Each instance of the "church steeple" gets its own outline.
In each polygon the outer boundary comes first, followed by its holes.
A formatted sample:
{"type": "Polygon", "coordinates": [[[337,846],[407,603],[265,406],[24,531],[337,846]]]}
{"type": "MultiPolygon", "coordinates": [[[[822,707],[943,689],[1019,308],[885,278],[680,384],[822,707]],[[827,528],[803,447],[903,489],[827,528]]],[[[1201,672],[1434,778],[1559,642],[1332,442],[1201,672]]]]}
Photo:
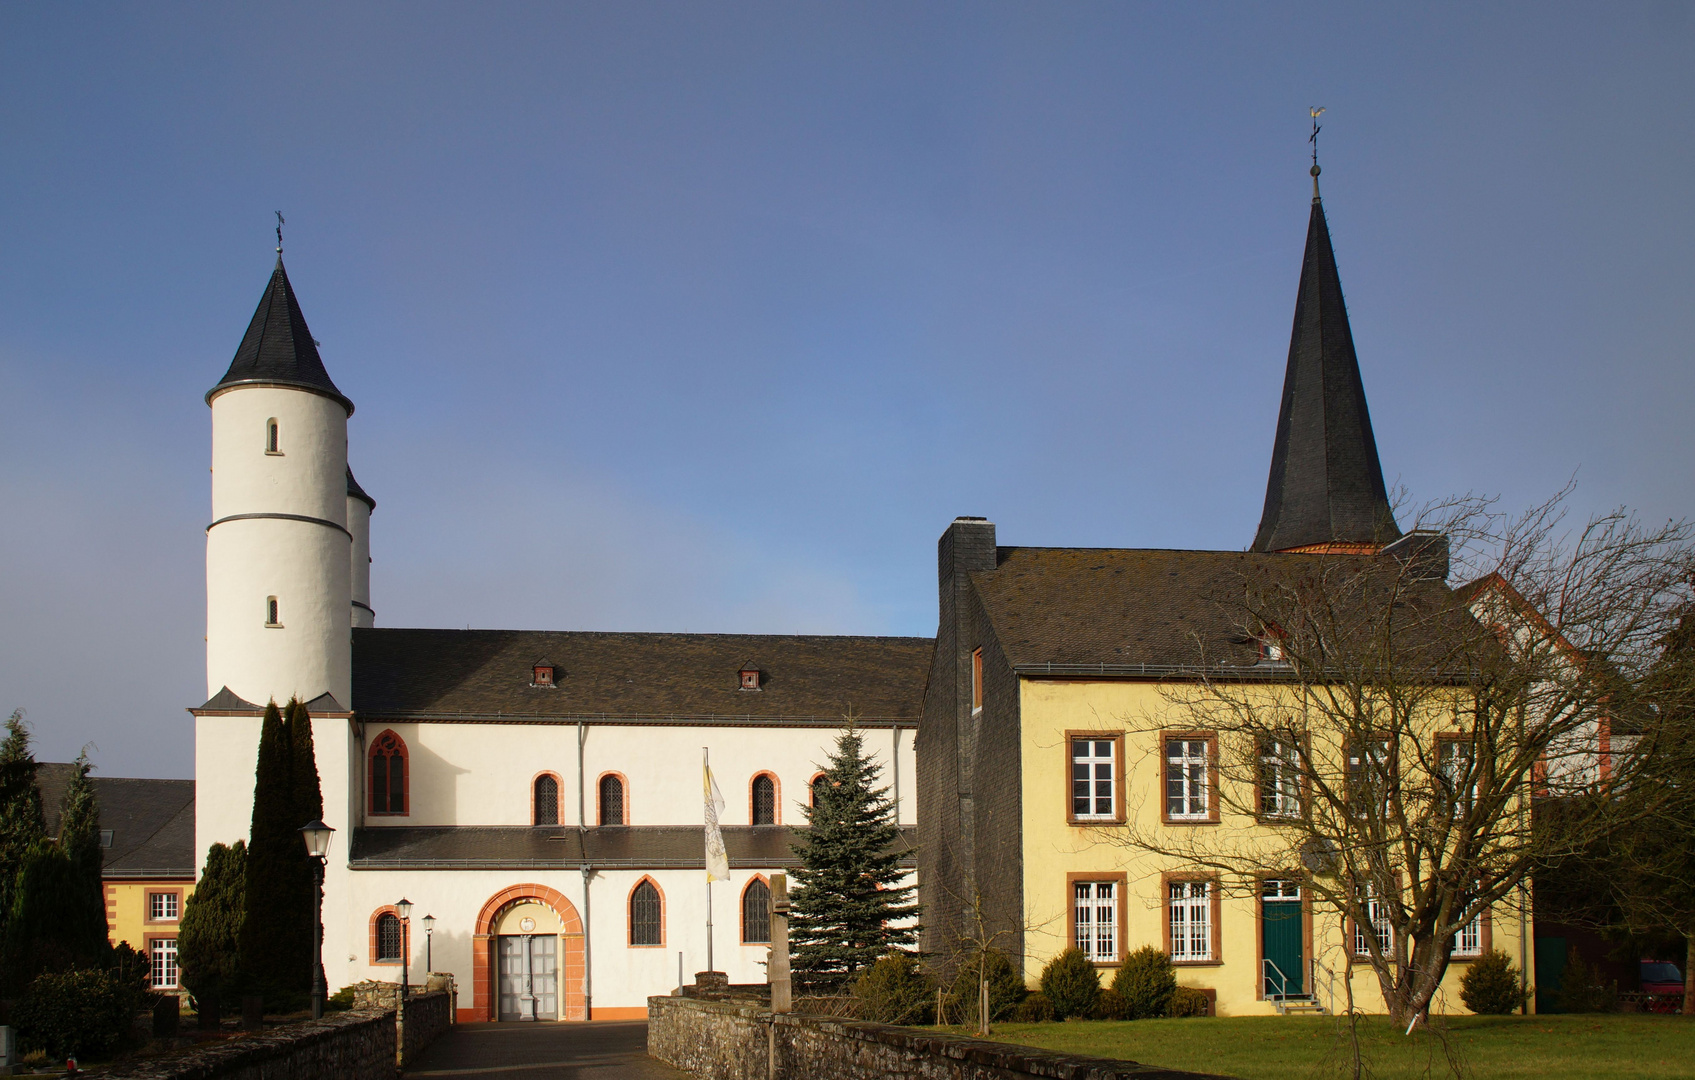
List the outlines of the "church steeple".
{"type": "Polygon", "coordinates": [[[353,404],[337,389],[324,366],[284,268],[279,248],[276,266],[226,375],[206,394],[206,401],[235,385],[285,386],[316,392],[340,402],[351,416],[353,404]]]}
{"type": "Polygon", "coordinates": [[[1389,504],[1327,224],[1317,187],[1318,168],[1315,160],[1313,200],[1264,511],[1251,550],[1264,552],[1319,548],[1374,549],[1401,536],[1389,504]]]}

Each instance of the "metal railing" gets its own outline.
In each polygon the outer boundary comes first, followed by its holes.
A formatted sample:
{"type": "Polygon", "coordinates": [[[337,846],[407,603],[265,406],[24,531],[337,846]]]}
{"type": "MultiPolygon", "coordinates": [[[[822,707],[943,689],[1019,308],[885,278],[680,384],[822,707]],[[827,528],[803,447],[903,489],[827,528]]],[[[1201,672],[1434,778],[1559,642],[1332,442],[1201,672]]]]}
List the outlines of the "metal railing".
{"type": "Polygon", "coordinates": [[[1287,983],[1287,977],[1281,970],[1276,963],[1268,958],[1262,960],[1262,973],[1267,997],[1280,1001],[1288,996],[1287,983]]]}

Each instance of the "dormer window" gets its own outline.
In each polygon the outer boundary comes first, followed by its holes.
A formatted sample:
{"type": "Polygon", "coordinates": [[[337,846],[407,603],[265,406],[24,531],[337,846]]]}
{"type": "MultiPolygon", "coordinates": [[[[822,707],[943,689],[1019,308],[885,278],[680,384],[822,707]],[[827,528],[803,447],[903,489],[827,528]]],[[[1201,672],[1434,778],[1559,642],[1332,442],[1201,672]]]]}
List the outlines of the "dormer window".
{"type": "Polygon", "coordinates": [[[1260,662],[1271,663],[1279,663],[1284,662],[1284,654],[1282,645],[1275,638],[1266,637],[1258,640],[1260,662]]]}
{"type": "Polygon", "coordinates": [[[740,689],[744,691],[756,691],[761,690],[762,672],[750,663],[742,668],[739,673],[740,683],[740,689]]]}
{"type": "Polygon", "coordinates": [[[532,686],[540,688],[556,688],[556,668],[552,663],[543,662],[536,664],[533,668],[532,686]]]}

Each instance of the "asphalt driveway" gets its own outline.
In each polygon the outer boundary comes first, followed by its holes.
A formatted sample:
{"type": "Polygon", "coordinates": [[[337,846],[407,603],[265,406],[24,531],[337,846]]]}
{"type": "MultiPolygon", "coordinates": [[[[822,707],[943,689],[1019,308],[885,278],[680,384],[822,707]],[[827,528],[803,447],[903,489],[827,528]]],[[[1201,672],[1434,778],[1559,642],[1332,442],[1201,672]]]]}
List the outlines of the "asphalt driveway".
{"type": "Polygon", "coordinates": [[[403,1072],[406,1078],[479,1078],[483,1080],[620,1080],[685,1080],[689,1075],[648,1057],[645,1051],[647,1023],[638,1020],[577,1023],[466,1023],[455,1025],[403,1072]]]}

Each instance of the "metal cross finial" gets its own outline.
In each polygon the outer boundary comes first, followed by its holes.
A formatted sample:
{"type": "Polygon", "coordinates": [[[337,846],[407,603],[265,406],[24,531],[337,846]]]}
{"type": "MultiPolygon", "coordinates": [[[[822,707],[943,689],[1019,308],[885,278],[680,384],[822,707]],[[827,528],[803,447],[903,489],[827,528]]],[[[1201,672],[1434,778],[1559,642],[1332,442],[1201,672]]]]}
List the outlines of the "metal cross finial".
{"type": "Polygon", "coordinates": [[[1315,203],[1319,198],[1318,178],[1321,171],[1317,161],[1317,138],[1321,128],[1318,118],[1327,110],[1323,107],[1313,106],[1308,109],[1312,122],[1312,131],[1309,137],[1309,142],[1312,148],[1312,164],[1310,170],[1314,185],[1314,197],[1315,203]]]}
{"type": "Polygon", "coordinates": [[[282,226],[285,222],[284,216],[279,209],[275,213],[277,220],[276,232],[277,240],[277,246],[276,251],[279,255],[283,253],[282,234],[282,226]]]}

